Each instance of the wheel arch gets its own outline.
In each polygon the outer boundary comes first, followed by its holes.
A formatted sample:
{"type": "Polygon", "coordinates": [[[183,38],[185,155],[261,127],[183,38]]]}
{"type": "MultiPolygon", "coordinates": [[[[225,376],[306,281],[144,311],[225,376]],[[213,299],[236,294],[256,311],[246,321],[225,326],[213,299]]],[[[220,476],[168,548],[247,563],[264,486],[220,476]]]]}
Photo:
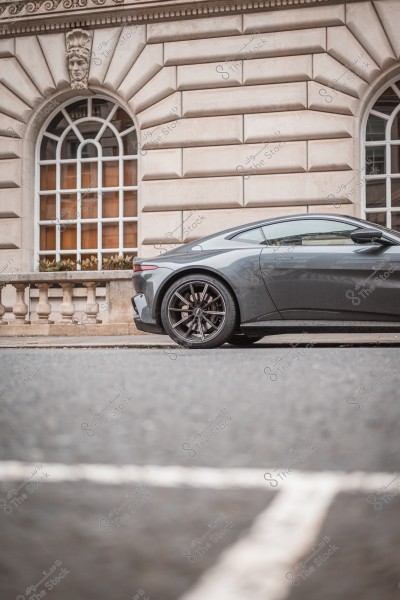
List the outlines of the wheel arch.
{"type": "Polygon", "coordinates": [[[158,325],[162,326],[161,317],[161,307],[164,296],[169,287],[180,278],[188,275],[203,274],[211,276],[218,280],[226,286],[231,293],[235,303],[237,312],[237,327],[241,322],[240,306],[235,291],[229,282],[218,272],[206,267],[199,267],[189,266],[173,273],[168,279],[164,281],[162,285],[159,289],[155,301],[155,313],[154,315],[158,325]]]}

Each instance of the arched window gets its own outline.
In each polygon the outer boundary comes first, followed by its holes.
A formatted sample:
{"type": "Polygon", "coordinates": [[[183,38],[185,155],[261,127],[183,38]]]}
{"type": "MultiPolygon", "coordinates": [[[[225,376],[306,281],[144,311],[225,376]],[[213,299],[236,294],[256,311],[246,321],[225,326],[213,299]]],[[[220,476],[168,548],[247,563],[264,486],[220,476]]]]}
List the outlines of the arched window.
{"type": "Polygon", "coordinates": [[[373,105],[368,115],[365,138],[365,183],[364,206],[365,219],[373,222],[400,231],[400,80],[386,88],[373,105]]]}
{"type": "Polygon", "coordinates": [[[137,248],[137,138],[133,121],[123,109],[112,101],[98,97],[77,100],[64,106],[51,119],[39,141],[38,151],[39,155],[37,185],[38,205],[37,214],[38,220],[37,251],[38,257],[59,260],[71,259],[80,269],[81,260],[100,270],[104,259],[113,256],[135,255],[137,248]]]}

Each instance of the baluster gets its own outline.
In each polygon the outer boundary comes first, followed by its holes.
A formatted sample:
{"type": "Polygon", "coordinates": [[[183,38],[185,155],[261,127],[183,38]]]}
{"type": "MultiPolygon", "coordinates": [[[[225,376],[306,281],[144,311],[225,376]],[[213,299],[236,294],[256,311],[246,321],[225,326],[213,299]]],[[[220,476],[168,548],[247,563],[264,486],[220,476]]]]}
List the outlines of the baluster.
{"type": "Polygon", "coordinates": [[[0,324],[5,324],[4,320],[3,322],[2,320],[5,313],[5,307],[2,303],[2,288],[5,287],[5,284],[1,284],[0,282],[0,324]]]}
{"type": "Polygon", "coordinates": [[[72,319],[75,312],[75,306],[72,300],[73,283],[60,283],[61,287],[63,291],[63,301],[60,307],[61,322],[66,323],[72,323],[72,319]]]}
{"type": "Polygon", "coordinates": [[[89,323],[94,323],[99,322],[97,319],[97,315],[99,312],[99,305],[96,299],[96,290],[97,284],[94,282],[88,282],[84,284],[87,289],[87,303],[85,309],[85,313],[87,317],[86,320],[89,323]]]}
{"type": "Polygon", "coordinates": [[[25,283],[14,283],[12,284],[16,291],[16,301],[13,307],[13,313],[15,317],[16,324],[28,324],[29,322],[25,320],[25,318],[28,312],[28,307],[25,302],[24,295],[27,284],[25,283]]]}
{"type": "Polygon", "coordinates": [[[53,323],[53,321],[50,321],[48,317],[50,316],[52,310],[48,298],[48,291],[51,284],[45,283],[38,283],[36,285],[39,290],[39,300],[36,311],[40,322],[46,324],[53,323]]]}

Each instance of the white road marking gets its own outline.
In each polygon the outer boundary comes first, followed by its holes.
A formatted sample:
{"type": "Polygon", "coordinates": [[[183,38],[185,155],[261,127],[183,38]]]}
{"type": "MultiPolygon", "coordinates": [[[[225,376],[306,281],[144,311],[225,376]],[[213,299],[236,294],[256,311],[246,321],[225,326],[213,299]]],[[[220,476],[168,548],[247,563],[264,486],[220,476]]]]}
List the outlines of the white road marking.
{"type": "MultiPolygon", "coordinates": [[[[146,465],[79,464],[47,463],[42,462],[41,469],[49,473],[49,482],[65,482],[84,481],[107,485],[142,482],[150,486],[161,487],[185,487],[221,489],[237,488],[246,489],[258,488],[278,492],[312,487],[316,489],[333,483],[342,491],[377,491],[379,487],[388,483],[392,477],[393,473],[375,473],[355,472],[349,473],[337,471],[314,472],[294,470],[274,488],[264,478],[264,474],[273,472],[272,468],[259,469],[235,468],[220,468],[146,465]]],[[[19,481],[31,475],[40,462],[0,461],[0,481],[19,481]]]]}
{"type": "Polygon", "coordinates": [[[138,465],[79,464],[41,463],[37,474],[38,462],[0,461],[0,481],[18,482],[28,478],[34,480],[44,472],[48,474],[47,484],[67,482],[88,482],[103,485],[119,485],[143,482],[149,486],[169,488],[209,488],[217,490],[238,489],[260,489],[278,492],[265,511],[256,518],[247,534],[223,552],[213,568],[205,572],[196,585],[182,596],[179,600],[242,600],[247,597],[256,600],[282,600],[290,595],[291,581],[287,574],[292,572],[294,565],[303,557],[316,541],[327,513],[337,493],[342,492],[373,492],[386,485],[394,478],[392,473],[339,472],[335,471],[319,472],[297,471],[288,472],[286,479],[273,488],[263,475],[272,473],[274,469],[218,468],[174,466],[138,465]]]}
{"type": "Polygon", "coordinates": [[[191,590],[182,596],[180,600],[204,600],[208,599],[229,600],[242,600],[247,597],[256,600],[282,600],[287,597],[292,582],[287,574],[312,546],[318,535],[330,505],[338,490],[337,485],[340,481],[331,480],[329,484],[319,489],[315,489],[314,485],[301,489],[286,491],[276,496],[267,509],[257,517],[248,533],[241,539],[222,553],[216,565],[205,573],[191,590]]]}

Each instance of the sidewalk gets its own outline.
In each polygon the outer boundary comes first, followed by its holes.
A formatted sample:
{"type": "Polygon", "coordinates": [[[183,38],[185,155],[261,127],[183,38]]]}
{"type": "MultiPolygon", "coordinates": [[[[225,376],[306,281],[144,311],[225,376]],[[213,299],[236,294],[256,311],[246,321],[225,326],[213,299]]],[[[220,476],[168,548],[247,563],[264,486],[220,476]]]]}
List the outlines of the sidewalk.
{"type": "MultiPolygon", "coordinates": [[[[113,348],[117,347],[124,348],[162,348],[175,347],[176,345],[168,336],[147,334],[116,336],[48,337],[0,337],[0,348],[113,348]]],[[[300,347],[309,344],[316,346],[339,346],[343,345],[368,346],[384,345],[389,346],[400,346],[400,333],[341,334],[296,334],[274,335],[267,336],[251,347],[255,348],[297,345],[300,347]]],[[[224,349],[234,348],[225,344],[224,349]]]]}

